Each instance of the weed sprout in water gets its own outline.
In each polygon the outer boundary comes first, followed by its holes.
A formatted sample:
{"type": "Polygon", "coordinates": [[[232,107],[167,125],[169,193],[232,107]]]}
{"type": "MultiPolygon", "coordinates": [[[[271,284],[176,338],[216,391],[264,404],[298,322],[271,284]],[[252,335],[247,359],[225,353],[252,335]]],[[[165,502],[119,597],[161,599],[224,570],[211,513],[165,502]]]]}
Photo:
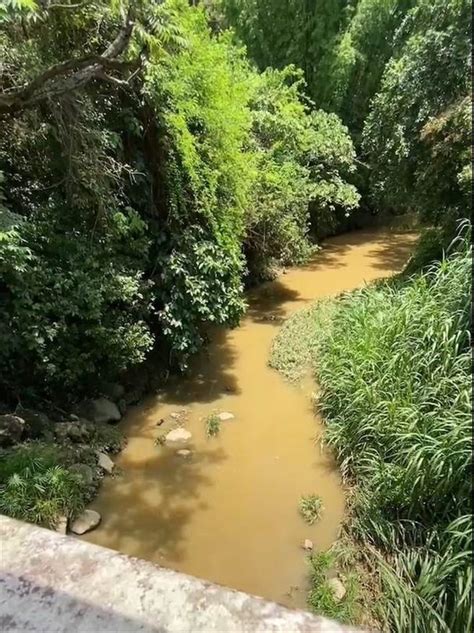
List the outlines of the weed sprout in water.
{"type": "Polygon", "coordinates": [[[214,437],[218,435],[220,431],[220,421],[218,416],[214,413],[206,417],[205,423],[206,429],[206,433],[208,437],[214,437]]]}
{"type": "Polygon", "coordinates": [[[299,503],[299,511],[303,518],[309,525],[313,525],[317,521],[320,519],[321,513],[323,509],[322,502],[321,498],[317,495],[313,494],[309,494],[311,495],[301,496],[299,503]]]}

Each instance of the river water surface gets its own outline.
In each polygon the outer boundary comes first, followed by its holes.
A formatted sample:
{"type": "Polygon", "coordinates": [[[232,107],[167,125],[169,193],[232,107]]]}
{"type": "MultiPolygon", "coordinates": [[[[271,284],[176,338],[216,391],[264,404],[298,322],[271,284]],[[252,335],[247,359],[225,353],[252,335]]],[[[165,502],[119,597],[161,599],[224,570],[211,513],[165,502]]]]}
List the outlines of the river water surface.
{"type": "Polygon", "coordinates": [[[295,607],[304,607],[307,587],[307,567],[302,542],[310,538],[317,550],[327,548],[336,539],[344,510],[344,493],[337,469],[328,451],[322,451],[317,440],[322,431],[321,421],[314,417],[310,401],[311,383],[294,387],[267,365],[270,345],[283,320],[312,300],[358,287],[369,281],[400,270],[411,252],[415,235],[382,231],[361,231],[329,239],[321,250],[307,266],[292,269],[276,280],[260,286],[248,294],[248,310],[238,329],[217,331],[205,351],[196,360],[188,377],[169,381],[164,389],[128,412],[120,426],[129,439],[127,447],[116,460],[120,475],[106,478],[92,507],[102,513],[101,527],[85,536],[86,540],[181,571],[295,607]],[[193,434],[186,446],[193,452],[187,458],[176,454],[177,448],[155,445],[155,439],[178,424],[170,414],[182,412],[183,425],[193,434]],[[306,525],[297,511],[299,496],[313,492],[322,498],[324,509],[321,520],[313,526],[306,525]],[[214,412],[232,411],[236,419],[222,423],[218,437],[206,438],[204,418],[214,412]]]}

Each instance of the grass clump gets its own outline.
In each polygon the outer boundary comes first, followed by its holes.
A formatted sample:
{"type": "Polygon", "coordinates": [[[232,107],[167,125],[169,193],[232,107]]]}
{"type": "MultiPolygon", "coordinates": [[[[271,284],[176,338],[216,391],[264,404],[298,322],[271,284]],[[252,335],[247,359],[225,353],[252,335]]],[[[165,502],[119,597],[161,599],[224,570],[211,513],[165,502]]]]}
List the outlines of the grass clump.
{"type": "MultiPolygon", "coordinates": [[[[333,448],[345,479],[353,485],[354,495],[351,515],[348,519],[348,533],[376,567],[381,586],[378,614],[382,628],[397,632],[460,631],[470,630],[472,624],[471,571],[472,544],[471,507],[471,395],[470,306],[471,252],[468,237],[448,257],[411,277],[375,284],[335,300],[330,324],[318,330],[312,345],[314,366],[321,391],[318,406],[327,423],[325,440],[333,448]]],[[[324,597],[313,593],[310,603],[317,612],[324,597]]]]}
{"type": "Polygon", "coordinates": [[[321,498],[314,494],[309,494],[311,495],[301,496],[299,503],[299,511],[303,518],[309,525],[313,525],[317,521],[320,519],[321,513],[323,509],[322,502],[321,498]]]}
{"type": "Polygon", "coordinates": [[[344,576],[343,585],[346,591],[345,595],[340,599],[336,597],[330,582],[330,574],[336,563],[336,556],[332,551],[313,553],[309,558],[310,570],[311,588],[308,598],[308,605],[319,614],[343,623],[350,623],[359,619],[360,608],[359,597],[359,583],[356,574],[350,573],[344,576]]]}
{"type": "Polygon", "coordinates": [[[219,434],[221,425],[219,417],[215,413],[211,413],[205,420],[206,434],[209,437],[214,437],[219,434]]]}
{"type": "Polygon", "coordinates": [[[112,453],[117,453],[121,451],[125,445],[126,440],[122,432],[117,428],[110,424],[96,423],[93,426],[92,435],[89,441],[90,446],[95,449],[112,453]]]}
{"type": "Polygon", "coordinates": [[[61,516],[73,517],[83,509],[85,504],[84,485],[79,475],[68,470],[62,462],[62,456],[55,446],[30,444],[10,452],[6,452],[1,456],[0,475],[0,512],[17,519],[39,524],[53,529],[61,516]]]}
{"type": "Polygon", "coordinates": [[[299,381],[309,369],[314,369],[314,363],[318,342],[318,332],[321,328],[326,327],[330,324],[334,305],[332,301],[323,300],[307,308],[302,310],[286,321],[273,342],[270,353],[269,365],[282,373],[291,382],[299,381]]]}

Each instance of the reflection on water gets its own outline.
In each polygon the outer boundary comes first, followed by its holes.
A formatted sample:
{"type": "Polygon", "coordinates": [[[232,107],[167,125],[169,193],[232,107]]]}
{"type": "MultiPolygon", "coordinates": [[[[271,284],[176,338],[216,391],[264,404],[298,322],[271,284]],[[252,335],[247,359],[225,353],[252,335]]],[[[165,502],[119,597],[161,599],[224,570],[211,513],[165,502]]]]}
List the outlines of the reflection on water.
{"type": "Polygon", "coordinates": [[[344,507],[344,496],[338,472],[329,453],[322,451],[316,439],[321,433],[321,422],[314,417],[308,395],[312,385],[292,387],[266,365],[270,344],[283,319],[315,298],[339,293],[401,269],[412,248],[415,235],[363,231],[330,239],[312,262],[250,292],[248,313],[238,329],[216,331],[209,346],[196,360],[189,377],[171,380],[164,389],[130,411],[121,425],[130,442],[117,461],[121,475],[106,479],[93,506],[103,514],[101,527],[86,536],[87,540],[176,569],[293,606],[304,606],[307,570],[301,545],[306,538],[312,540],[316,549],[326,549],[336,538],[344,507]],[[191,455],[183,458],[173,449],[155,444],[155,439],[177,424],[169,414],[184,410],[185,427],[192,432],[191,455]],[[311,528],[304,523],[296,510],[300,495],[314,492],[322,497],[324,508],[321,520],[311,528]],[[214,411],[231,411],[236,419],[222,423],[218,438],[206,438],[204,418],[214,411]]]}

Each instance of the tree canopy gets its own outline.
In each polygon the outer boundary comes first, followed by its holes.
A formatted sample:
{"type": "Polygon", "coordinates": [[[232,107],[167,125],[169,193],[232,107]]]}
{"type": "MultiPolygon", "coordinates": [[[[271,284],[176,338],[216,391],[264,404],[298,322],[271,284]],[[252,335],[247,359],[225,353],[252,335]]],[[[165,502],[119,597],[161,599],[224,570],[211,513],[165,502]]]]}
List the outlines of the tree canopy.
{"type": "Polygon", "coordinates": [[[40,2],[14,0],[3,5],[0,17],[0,115],[2,123],[0,157],[2,221],[0,237],[1,304],[0,311],[0,374],[3,387],[10,394],[26,387],[40,390],[89,389],[98,375],[108,377],[143,360],[154,346],[174,365],[183,367],[202,342],[204,328],[211,323],[235,325],[243,312],[243,284],[268,276],[275,266],[304,260],[311,251],[310,236],[333,230],[339,220],[357,207],[359,196],[350,179],[356,156],[347,130],[336,115],[315,111],[305,95],[304,77],[295,67],[258,73],[230,32],[215,34],[206,7],[191,7],[185,0],[151,1],[40,2]]]}

